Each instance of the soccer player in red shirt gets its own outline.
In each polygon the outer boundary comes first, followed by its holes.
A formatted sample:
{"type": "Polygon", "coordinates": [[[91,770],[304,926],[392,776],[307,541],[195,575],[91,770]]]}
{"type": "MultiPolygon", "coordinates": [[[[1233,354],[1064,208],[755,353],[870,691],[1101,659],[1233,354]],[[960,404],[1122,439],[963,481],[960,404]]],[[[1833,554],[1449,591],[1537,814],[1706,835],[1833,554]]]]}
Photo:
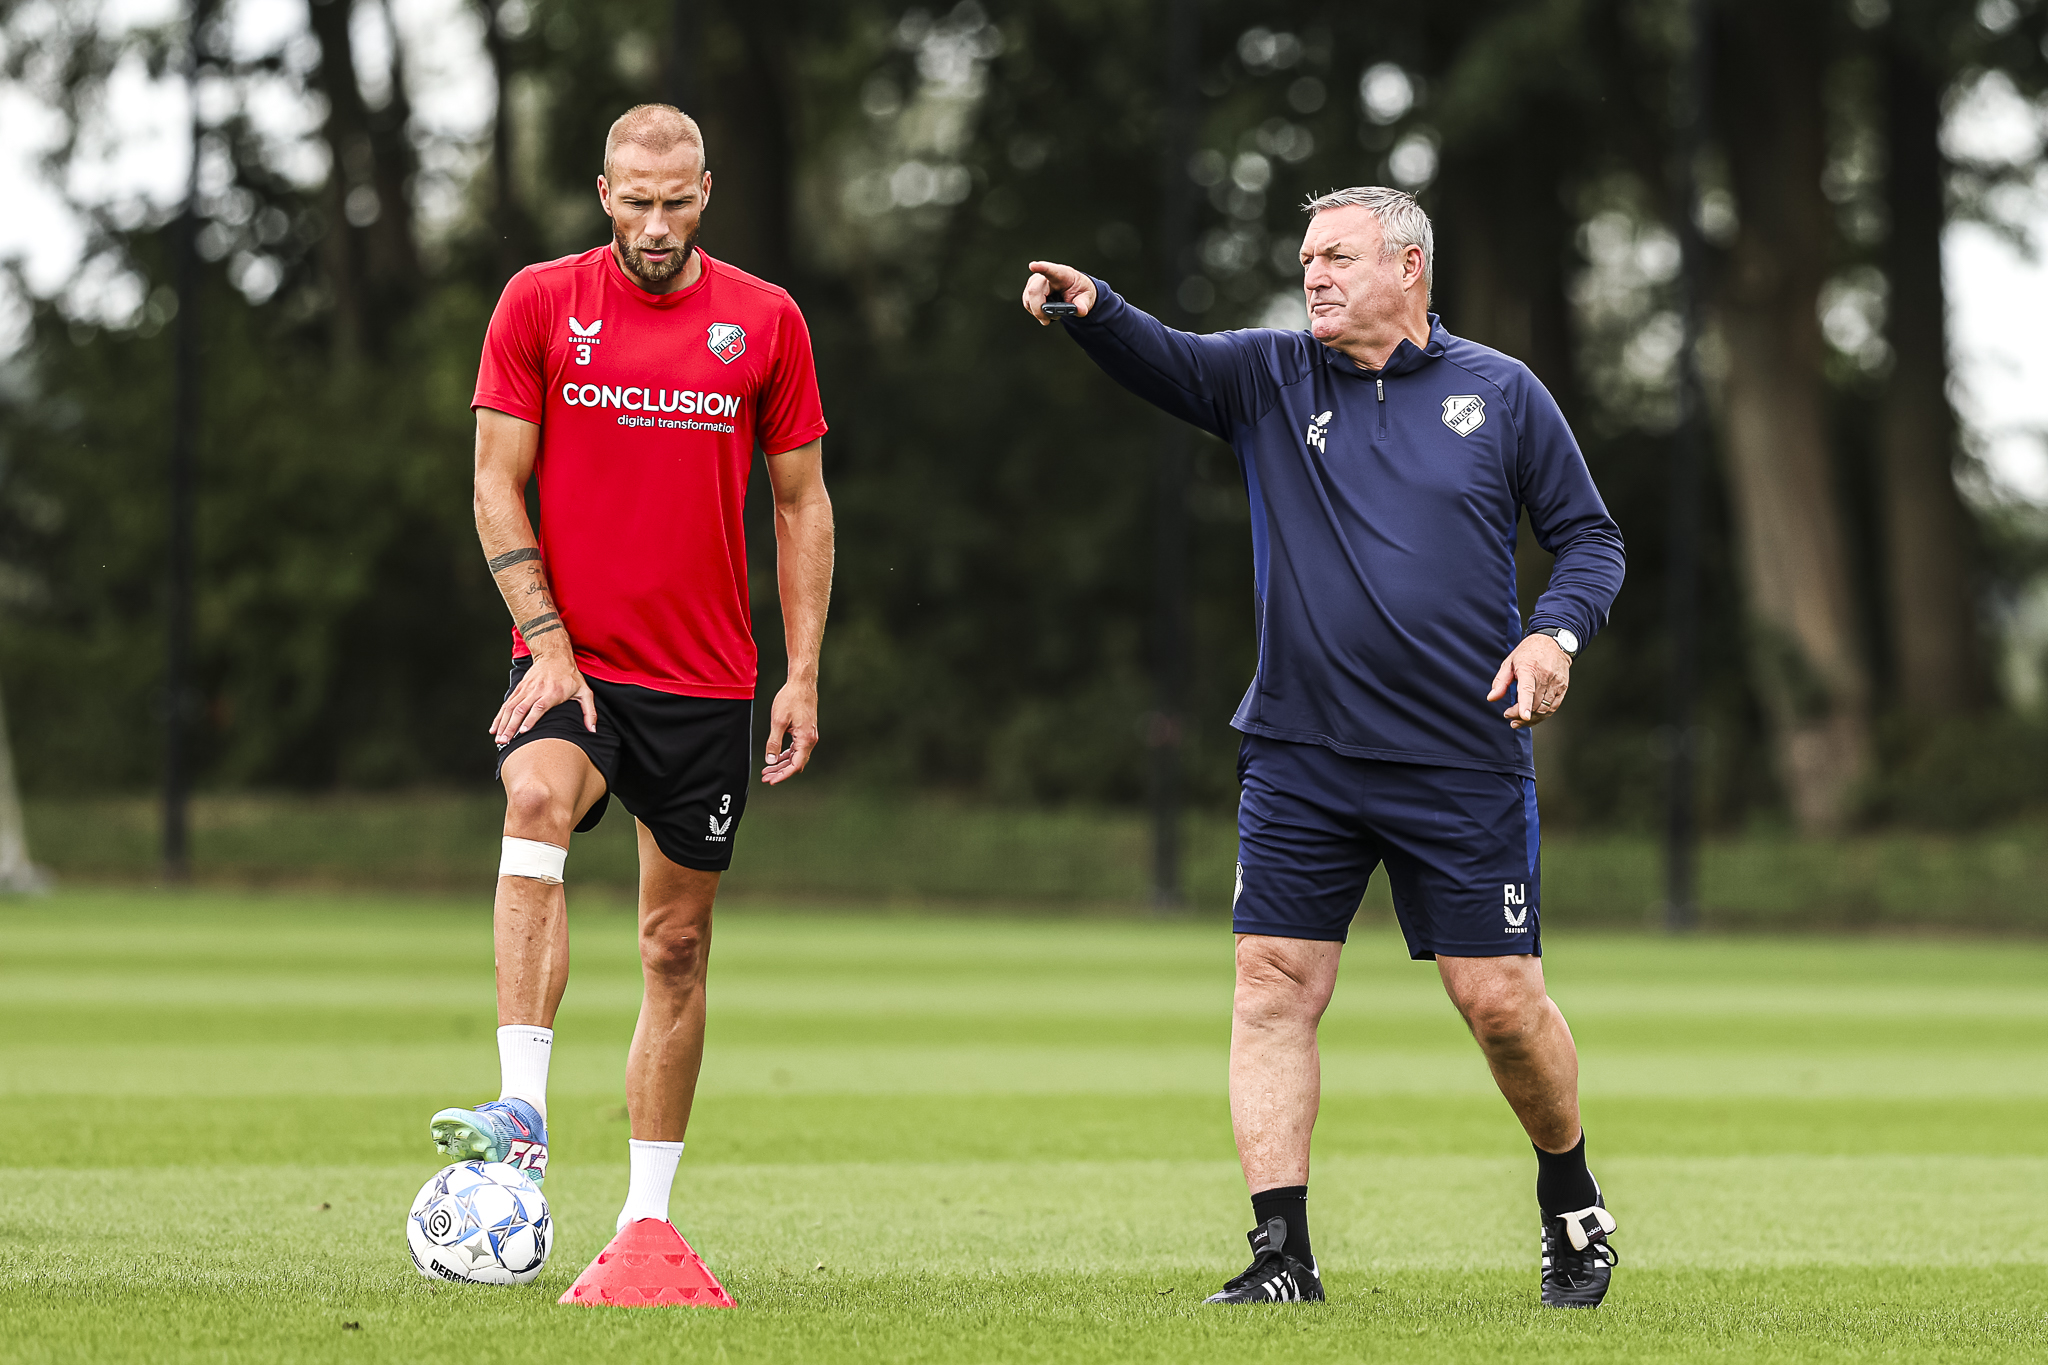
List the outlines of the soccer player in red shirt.
{"type": "Polygon", "coordinates": [[[597,188],[615,238],[608,246],[523,270],[507,284],[489,327],[476,390],[475,514],[484,553],[515,624],[510,688],[491,726],[508,804],[494,914],[502,1098],[470,1109],[444,1109],[430,1121],[435,1145],[451,1158],[507,1161],[541,1180],[546,1169],[546,1084],[554,1018],[566,984],[568,943],[563,870],[572,833],[593,829],[614,796],[636,821],[640,861],[639,933],[645,992],[627,1064],[632,1184],[618,1227],[643,1218],[664,1219],[701,1066],[713,900],[746,807],[756,652],[751,635],[742,509],[754,448],[767,452],[789,673],[772,706],[763,782],[777,785],[801,771],[817,741],[817,669],[833,564],[833,516],[820,469],[823,422],[807,325],[786,291],[706,256],[695,244],[713,184],[697,123],[669,105],[639,105],[611,126],[597,188]],[[531,526],[523,493],[537,475],[542,535],[531,526]]]}

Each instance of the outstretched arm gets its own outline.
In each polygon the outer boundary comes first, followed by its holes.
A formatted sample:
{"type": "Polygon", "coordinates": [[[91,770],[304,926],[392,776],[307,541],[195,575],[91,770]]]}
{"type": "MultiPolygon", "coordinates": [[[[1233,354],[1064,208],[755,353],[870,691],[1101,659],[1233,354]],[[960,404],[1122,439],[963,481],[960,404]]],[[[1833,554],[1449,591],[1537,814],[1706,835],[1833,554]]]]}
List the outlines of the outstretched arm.
{"type": "Polygon", "coordinates": [[[1226,439],[1233,427],[1250,420],[1272,402],[1279,386],[1270,371],[1270,347],[1256,340],[1260,333],[1194,333],[1175,330],[1120,297],[1105,283],[1060,263],[1033,260],[1023,295],[1024,308],[1043,325],[1050,321],[1043,308],[1048,299],[1061,298],[1077,307],[1077,317],[1068,320],[1066,331],[1103,370],[1124,387],[1172,415],[1226,439]]]}
{"type": "Polygon", "coordinates": [[[772,705],[762,781],[775,786],[802,771],[818,741],[818,669],[834,564],[834,527],[832,506],[822,477],[822,440],[767,458],[775,505],[778,579],[788,660],[787,679],[772,705]]]}
{"type": "Polygon", "coordinates": [[[557,609],[525,503],[525,489],[538,455],[539,426],[490,408],[476,408],[474,510],[480,541],[496,585],[533,657],[533,664],[488,726],[501,747],[528,730],[552,707],[574,698],[582,706],[586,728],[596,731],[594,697],[576,664],[571,639],[557,609]]]}

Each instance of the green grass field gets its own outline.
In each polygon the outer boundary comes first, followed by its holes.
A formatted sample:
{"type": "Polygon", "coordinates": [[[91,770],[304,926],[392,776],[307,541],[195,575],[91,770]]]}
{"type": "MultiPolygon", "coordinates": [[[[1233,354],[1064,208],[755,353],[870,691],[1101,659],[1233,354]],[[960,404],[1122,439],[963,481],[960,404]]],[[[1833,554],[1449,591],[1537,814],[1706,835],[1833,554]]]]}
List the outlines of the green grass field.
{"type": "Polygon", "coordinates": [[[1550,925],[1551,985],[1582,1040],[1591,1151],[1621,1222],[1618,1287],[1598,1313],[1545,1313],[1535,1308],[1533,1161],[1427,966],[1408,963],[1388,931],[1358,935],[1325,1034],[1326,1097],[1312,1186],[1317,1243],[1334,1300],[1324,1307],[1213,1311],[1198,1300],[1242,1265],[1248,1213],[1232,1159],[1223,1094],[1230,946],[1223,926],[728,913],[714,945],[710,1061],[675,1204],[679,1222],[740,1300],[738,1311],[560,1308],[553,1300],[606,1239],[625,1181],[621,1069],[638,993],[630,918],[617,904],[581,908],[554,1070],[551,1198],[562,1229],[553,1264],[532,1289],[480,1290],[424,1283],[406,1259],[401,1215],[437,1162],[423,1135],[432,1108],[496,1092],[488,914],[479,906],[380,899],[81,893],[0,906],[0,1352],[4,1360],[932,1361],[2040,1360],[2048,1346],[2048,946],[2013,941],[1597,938],[1550,925]]]}

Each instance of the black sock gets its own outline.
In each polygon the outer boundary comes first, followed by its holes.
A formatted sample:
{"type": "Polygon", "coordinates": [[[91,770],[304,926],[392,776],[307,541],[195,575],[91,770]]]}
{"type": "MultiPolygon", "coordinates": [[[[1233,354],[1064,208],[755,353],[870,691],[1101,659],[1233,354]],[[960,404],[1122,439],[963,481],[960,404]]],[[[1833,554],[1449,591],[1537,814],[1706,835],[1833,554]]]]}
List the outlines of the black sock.
{"type": "Polygon", "coordinates": [[[1306,1265],[1313,1265],[1313,1260],[1306,1211],[1307,1185],[1272,1188],[1251,1196],[1255,1224],[1262,1227],[1275,1216],[1284,1219],[1287,1231],[1283,1250],[1285,1255],[1306,1265]]]}
{"type": "Polygon", "coordinates": [[[1545,1217],[1553,1217],[1592,1206],[1599,1197],[1598,1187],[1586,1166],[1586,1142],[1583,1129],[1578,1143],[1566,1153],[1553,1154],[1533,1145],[1538,1161],[1536,1191],[1539,1205],[1545,1217]]]}

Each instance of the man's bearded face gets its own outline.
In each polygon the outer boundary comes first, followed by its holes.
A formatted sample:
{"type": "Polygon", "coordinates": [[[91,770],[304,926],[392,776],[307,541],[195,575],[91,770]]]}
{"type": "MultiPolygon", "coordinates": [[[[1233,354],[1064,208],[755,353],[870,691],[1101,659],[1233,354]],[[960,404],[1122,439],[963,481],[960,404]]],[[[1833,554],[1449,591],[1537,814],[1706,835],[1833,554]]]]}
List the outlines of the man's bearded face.
{"type": "Polygon", "coordinates": [[[662,294],[678,286],[694,252],[711,187],[711,176],[704,170],[702,149],[686,142],[660,153],[630,142],[614,149],[598,185],[601,199],[612,220],[616,256],[631,276],[648,291],[662,294]]]}
{"type": "Polygon", "coordinates": [[[666,283],[682,271],[695,248],[700,232],[695,222],[679,240],[672,228],[660,238],[641,237],[637,224],[631,228],[614,218],[614,235],[621,260],[631,274],[648,285],[657,286],[666,283]],[[651,260],[645,254],[649,252],[666,253],[662,258],[651,260]]]}

